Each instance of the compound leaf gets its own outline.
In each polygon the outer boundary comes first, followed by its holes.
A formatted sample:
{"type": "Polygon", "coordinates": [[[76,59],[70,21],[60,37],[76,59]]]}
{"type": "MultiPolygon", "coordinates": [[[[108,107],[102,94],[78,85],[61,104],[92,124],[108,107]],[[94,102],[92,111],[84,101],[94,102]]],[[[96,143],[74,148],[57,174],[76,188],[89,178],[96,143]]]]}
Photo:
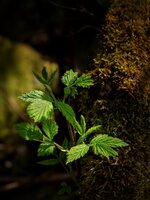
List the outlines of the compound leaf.
{"type": "Polygon", "coordinates": [[[87,153],[89,149],[89,145],[85,144],[79,144],[79,145],[72,147],[67,154],[67,159],[66,164],[67,164],[74,161],[75,160],[76,160],[82,157],[87,153]]]}

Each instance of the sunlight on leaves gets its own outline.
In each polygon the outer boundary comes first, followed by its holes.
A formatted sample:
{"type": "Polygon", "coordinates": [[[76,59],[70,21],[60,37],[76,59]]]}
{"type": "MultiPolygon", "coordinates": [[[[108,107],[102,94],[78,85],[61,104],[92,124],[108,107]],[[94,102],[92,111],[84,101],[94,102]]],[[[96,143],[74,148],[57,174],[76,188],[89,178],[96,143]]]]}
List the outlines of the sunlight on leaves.
{"type": "Polygon", "coordinates": [[[35,122],[38,122],[42,120],[42,118],[44,118],[48,119],[51,115],[53,110],[53,106],[51,102],[43,100],[38,100],[33,102],[27,107],[28,116],[29,115],[35,122]]]}
{"type": "Polygon", "coordinates": [[[71,148],[67,154],[67,160],[66,164],[67,164],[74,161],[75,160],[76,160],[82,157],[87,153],[89,149],[89,145],[85,144],[79,144],[81,145],[77,145],[71,148]]]}

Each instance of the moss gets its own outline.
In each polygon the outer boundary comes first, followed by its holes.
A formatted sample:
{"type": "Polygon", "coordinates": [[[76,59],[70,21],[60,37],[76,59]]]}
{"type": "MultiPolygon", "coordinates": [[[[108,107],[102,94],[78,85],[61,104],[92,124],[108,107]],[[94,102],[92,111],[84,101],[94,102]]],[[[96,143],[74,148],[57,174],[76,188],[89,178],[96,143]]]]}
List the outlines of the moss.
{"type": "MultiPolygon", "coordinates": [[[[127,90],[131,92],[139,91],[139,87],[142,79],[145,80],[145,72],[149,70],[149,45],[150,39],[147,33],[149,20],[148,15],[149,1],[141,1],[137,2],[128,0],[123,3],[117,0],[112,6],[106,17],[106,26],[104,26],[102,31],[99,37],[100,42],[99,45],[99,49],[97,55],[94,59],[94,64],[100,71],[100,77],[103,70],[109,70],[111,74],[111,78],[118,90],[127,90]],[[102,50],[105,49],[105,51],[102,50]]],[[[145,91],[144,95],[148,95],[145,91]]]]}
{"type": "Polygon", "coordinates": [[[127,199],[136,200],[144,200],[149,198],[148,193],[150,190],[150,152],[149,148],[150,144],[150,137],[149,133],[150,121],[150,80],[149,57],[150,39],[148,35],[149,14],[148,10],[150,6],[150,1],[145,0],[141,1],[130,0],[124,1],[117,0],[112,3],[106,17],[106,22],[101,32],[98,37],[98,48],[94,59],[92,68],[90,72],[95,80],[96,84],[92,89],[81,94],[79,102],[81,106],[80,111],[86,116],[89,125],[98,124],[102,124],[103,128],[102,133],[108,134],[120,138],[129,143],[129,147],[119,150],[119,155],[117,159],[108,161],[102,158],[90,157],[87,159],[87,163],[82,169],[81,182],[82,180],[81,199],[91,199],[96,200],[100,199],[123,200],[127,199]]]}

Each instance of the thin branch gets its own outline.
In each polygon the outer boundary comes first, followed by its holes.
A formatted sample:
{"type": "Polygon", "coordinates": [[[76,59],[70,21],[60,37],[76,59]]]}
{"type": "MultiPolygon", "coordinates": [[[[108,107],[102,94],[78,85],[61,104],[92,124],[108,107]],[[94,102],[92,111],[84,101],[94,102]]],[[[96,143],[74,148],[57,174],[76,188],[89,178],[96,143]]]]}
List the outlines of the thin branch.
{"type": "Polygon", "coordinates": [[[85,13],[93,17],[95,17],[95,16],[92,12],[88,11],[85,7],[81,6],[80,7],[80,8],[73,7],[67,6],[65,6],[61,4],[57,3],[53,1],[48,1],[54,6],[59,7],[64,9],[71,10],[76,12],[80,12],[85,13]]]}
{"type": "Polygon", "coordinates": [[[86,29],[93,29],[97,31],[99,31],[101,30],[97,27],[90,25],[86,25],[82,27],[76,31],[69,34],[69,36],[75,35],[80,33],[81,32],[86,29]]]}

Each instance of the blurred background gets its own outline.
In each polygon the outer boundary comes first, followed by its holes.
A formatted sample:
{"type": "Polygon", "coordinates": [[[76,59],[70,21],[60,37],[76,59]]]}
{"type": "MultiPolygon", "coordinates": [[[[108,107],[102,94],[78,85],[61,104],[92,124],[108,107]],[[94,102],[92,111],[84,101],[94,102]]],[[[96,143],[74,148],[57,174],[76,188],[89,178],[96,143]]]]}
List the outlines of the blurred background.
{"type": "Polygon", "coordinates": [[[52,0],[24,0],[20,1],[2,0],[0,2],[0,112],[1,110],[0,119],[0,193],[1,198],[22,199],[35,199],[39,200],[54,199],[78,199],[71,194],[64,196],[58,194],[62,182],[66,181],[70,181],[60,166],[50,167],[37,164],[37,144],[23,140],[19,137],[14,128],[14,124],[20,121],[25,121],[27,118],[25,111],[25,105],[17,99],[18,95],[36,88],[40,88],[40,86],[33,76],[32,71],[40,72],[43,66],[47,67],[50,73],[57,69],[59,72],[53,86],[54,91],[59,95],[59,78],[66,70],[71,68],[80,71],[88,70],[93,55],[96,47],[96,35],[100,30],[105,18],[105,14],[109,5],[109,0],[52,0]]]}

